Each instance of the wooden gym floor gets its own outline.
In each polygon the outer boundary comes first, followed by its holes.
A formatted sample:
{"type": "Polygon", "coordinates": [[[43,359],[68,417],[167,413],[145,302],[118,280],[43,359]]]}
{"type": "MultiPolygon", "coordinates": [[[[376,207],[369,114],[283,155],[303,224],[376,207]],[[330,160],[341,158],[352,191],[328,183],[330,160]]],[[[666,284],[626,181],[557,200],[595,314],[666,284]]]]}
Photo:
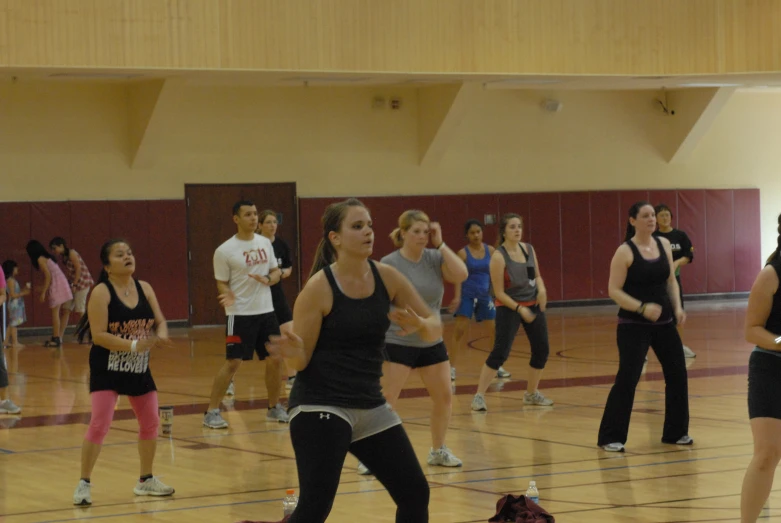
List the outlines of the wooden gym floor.
{"type": "MultiPolygon", "coordinates": [[[[713,522],[738,520],[741,482],[753,449],[746,407],[746,373],[750,347],[742,339],[745,302],[690,303],[685,341],[698,355],[688,363],[693,448],[661,445],[664,385],[658,360],[651,354],[638,390],[626,454],[609,454],[596,448],[596,435],[605,400],[617,369],[614,307],[549,310],[552,354],[540,389],[557,402],[553,408],[525,407],[522,401],[529,346],[521,333],[505,368],[513,373],[512,379],[495,382],[487,396],[489,413],[472,413],[470,404],[481,365],[489,350],[488,331],[472,323],[469,347],[457,356],[457,378],[448,446],[465,462],[461,469],[430,467],[424,463],[429,449],[429,400],[416,373],[410,380],[398,408],[431,485],[430,521],[437,523],[485,522],[493,515],[496,501],[505,493],[523,494],[530,479],[536,480],[543,505],[560,523],[623,522],[713,522]]],[[[87,347],[67,342],[61,352],[40,347],[41,340],[26,339],[27,348],[7,351],[12,399],[23,407],[23,417],[0,415],[0,522],[9,523],[84,521],[234,522],[245,519],[279,520],[285,488],[297,488],[297,475],[287,425],[266,422],[262,362],[245,363],[236,378],[237,398],[225,404],[229,430],[210,430],[201,425],[214,373],[223,360],[222,328],[174,330],[175,348],[153,354],[152,368],[160,393],[160,403],[175,406],[173,436],[159,439],[155,473],[178,491],[171,499],[136,498],[132,492],[138,473],[135,419],[124,397],[93,475],[93,507],[74,508],[70,500],[79,476],[80,447],[89,417],[87,347]]],[[[368,517],[377,522],[394,522],[394,504],[376,479],[356,475],[356,460],[348,455],[339,491],[329,521],[350,523],[368,517]]],[[[776,486],[763,516],[767,521],[781,521],[781,486],[776,486]]]]}

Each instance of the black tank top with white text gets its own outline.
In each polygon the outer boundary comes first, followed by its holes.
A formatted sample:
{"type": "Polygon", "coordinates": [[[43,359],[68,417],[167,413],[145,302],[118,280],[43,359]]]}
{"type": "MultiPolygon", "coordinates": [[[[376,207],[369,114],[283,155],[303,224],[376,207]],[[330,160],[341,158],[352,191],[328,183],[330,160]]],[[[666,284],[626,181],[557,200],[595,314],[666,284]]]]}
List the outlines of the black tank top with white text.
{"type": "Polygon", "coordinates": [[[381,406],[386,403],[381,390],[380,381],[382,371],[385,336],[389,326],[390,297],[374,262],[369,261],[375,284],[374,293],[366,298],[354,299],[345,295],[338,286],[330,267],[323,268],[333,294],[333,303],[329,314],[323,318],[319,336],[310,361],[306,368],[298,373],[289,400],[289,409],[301,405],[324,405],[346,408],[369,409],[381,406]]]}
{"type": "MultiPolygon", "coordinates": [[[[99,345],[93,343],[89,356],[90,374],[90,392],[108,390],[115,391],[121,395],[138,396],[157,390],[149,368],[150,352],[111,351],[99,345]]],[[[139,299],[137,305],[131,309],[120,300],[112,284],[108,282],[104,283],[110,292],[111,297],[108,307],[108,333],[129,340],[142,340],[148,338],[155,324],[154,313],[139,282],[134,280],[139,299]]]]}
{"type": "Polygon", "coordinates": [[[660,253],[658,258],[651,260],[643,258],[637,246],[631,239],[625,242],[631,249],[633,254],[633,261],[628,269],[623,289],[627,294],[644,303],[655,303],[662,306],[662,312],[657,322],[652,322],[636,312],[623,309],[619,309],[618,315],[620,323],[650,324],[667,324],[673,320],[673,313],[672,304],[667,291],[667,285],[670,274],[670,266],[668,258],[660,239],[654,236],[660,253]]]}

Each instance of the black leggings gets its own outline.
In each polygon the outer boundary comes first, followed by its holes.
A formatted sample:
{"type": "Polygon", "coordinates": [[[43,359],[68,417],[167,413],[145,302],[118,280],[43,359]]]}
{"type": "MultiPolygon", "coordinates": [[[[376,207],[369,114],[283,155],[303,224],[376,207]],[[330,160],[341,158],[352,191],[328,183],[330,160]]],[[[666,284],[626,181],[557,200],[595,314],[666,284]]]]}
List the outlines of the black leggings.
{"type": "MultiPolygon", "coordinates": [[[[291,420],[290,429],[292,444],[295,452],[300,488],[300,495],[297,507],[288,523],[320,523],[325,522],[331,510],[336,494],[345,458],[348,451],[362,462],[386,488],[397,506],[396,523],[428,523],[429,486],[409,440],[402,426],[398,425],[372,436],[351,443],[352,427],[343,419],[335,415],[324,417],[318,412],[300,412],[291,420]]],[[[365,514],[367,520],[372,518],[372,514],[365,514]]]]}
{"type": "Polygon", "coordinates": [[[495,340],[493,348],[485,363],[490,368],[496,370],[508,359],[514,339],[522,324],[530,344],[531,350],[530,367],[537,369],[544,369],[549,355],[549,344],[546,314],[535,305],[529,308],[537,315],[532,323],[526,323],[517,312],[505,306],[496,307],[495,334],[495,340]]]}
{"type": "Polygon", "coordinates": [[[662,441],[666,443],[674,443],[683,436],[688,434],[689,422],[688,389],[687,374],[681,340],[673,322],[664,325],[620,324],[617,328],[617,342],[619,354],[619,369],[613,386],[609,394],[599,430],[598,445],[601,446],[612,443],[626,443],[635,393],[642,371],[649,346],[652,346],[661,364],[665,382],[665,414],[662,441]]]}

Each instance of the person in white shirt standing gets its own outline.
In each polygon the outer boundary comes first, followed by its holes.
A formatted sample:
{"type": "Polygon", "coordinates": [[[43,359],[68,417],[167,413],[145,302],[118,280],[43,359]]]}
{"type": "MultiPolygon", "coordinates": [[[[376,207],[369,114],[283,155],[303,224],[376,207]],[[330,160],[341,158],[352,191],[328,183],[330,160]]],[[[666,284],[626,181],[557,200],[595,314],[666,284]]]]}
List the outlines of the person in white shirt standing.
{"type": "Polygon", "coordinates": [[[208,411],[204,415],[203,425],[216,429],[228,427],[228,423],[221,417],[219,406],[234,375],[244,361],[251,361],[255,352],[260,359],[266,361],[265,381],[268,393],[268,404],[267,419],[273,421],[288,422],[288,415],[284,407],[279,403],[281,383],[279,361],[268,356],[265,345],[271,335],[280,335],[280,328],[274,312],[270,287],[280,281],[281,275],[271,242],[267,238],[255,233],[258,223],[258,211],[253,202],[244,200],[236,203],[233,208],[233,219],[239,232],[216,249],[213,262],[220,303],[225,309],[227,317],[226,334],[226,361],[214,379],[208,411]]]}

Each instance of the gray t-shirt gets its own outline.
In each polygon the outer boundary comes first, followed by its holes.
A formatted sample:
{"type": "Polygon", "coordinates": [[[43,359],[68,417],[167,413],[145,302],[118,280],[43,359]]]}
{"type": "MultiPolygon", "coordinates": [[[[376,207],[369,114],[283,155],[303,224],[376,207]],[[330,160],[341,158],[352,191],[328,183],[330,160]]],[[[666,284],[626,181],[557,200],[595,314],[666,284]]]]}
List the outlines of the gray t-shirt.
{"type": "MultiPolygon", "coordinates": [[[[425,249],[419,262],[415,263],[403,257],[399,249],[382,258],[380,262],[393,266],[409,279],[423,299],[435,314],[440,313],[444,290],[442,270],[442,253],[435,249],[425,249]]],[[[412,347],[430,347],[442,341],[431,342],[423,341],[416,332],[406,336],[397,333],[402,330],[397,324],[392,322],[385,339],[386,343],[412,347]]]]}

